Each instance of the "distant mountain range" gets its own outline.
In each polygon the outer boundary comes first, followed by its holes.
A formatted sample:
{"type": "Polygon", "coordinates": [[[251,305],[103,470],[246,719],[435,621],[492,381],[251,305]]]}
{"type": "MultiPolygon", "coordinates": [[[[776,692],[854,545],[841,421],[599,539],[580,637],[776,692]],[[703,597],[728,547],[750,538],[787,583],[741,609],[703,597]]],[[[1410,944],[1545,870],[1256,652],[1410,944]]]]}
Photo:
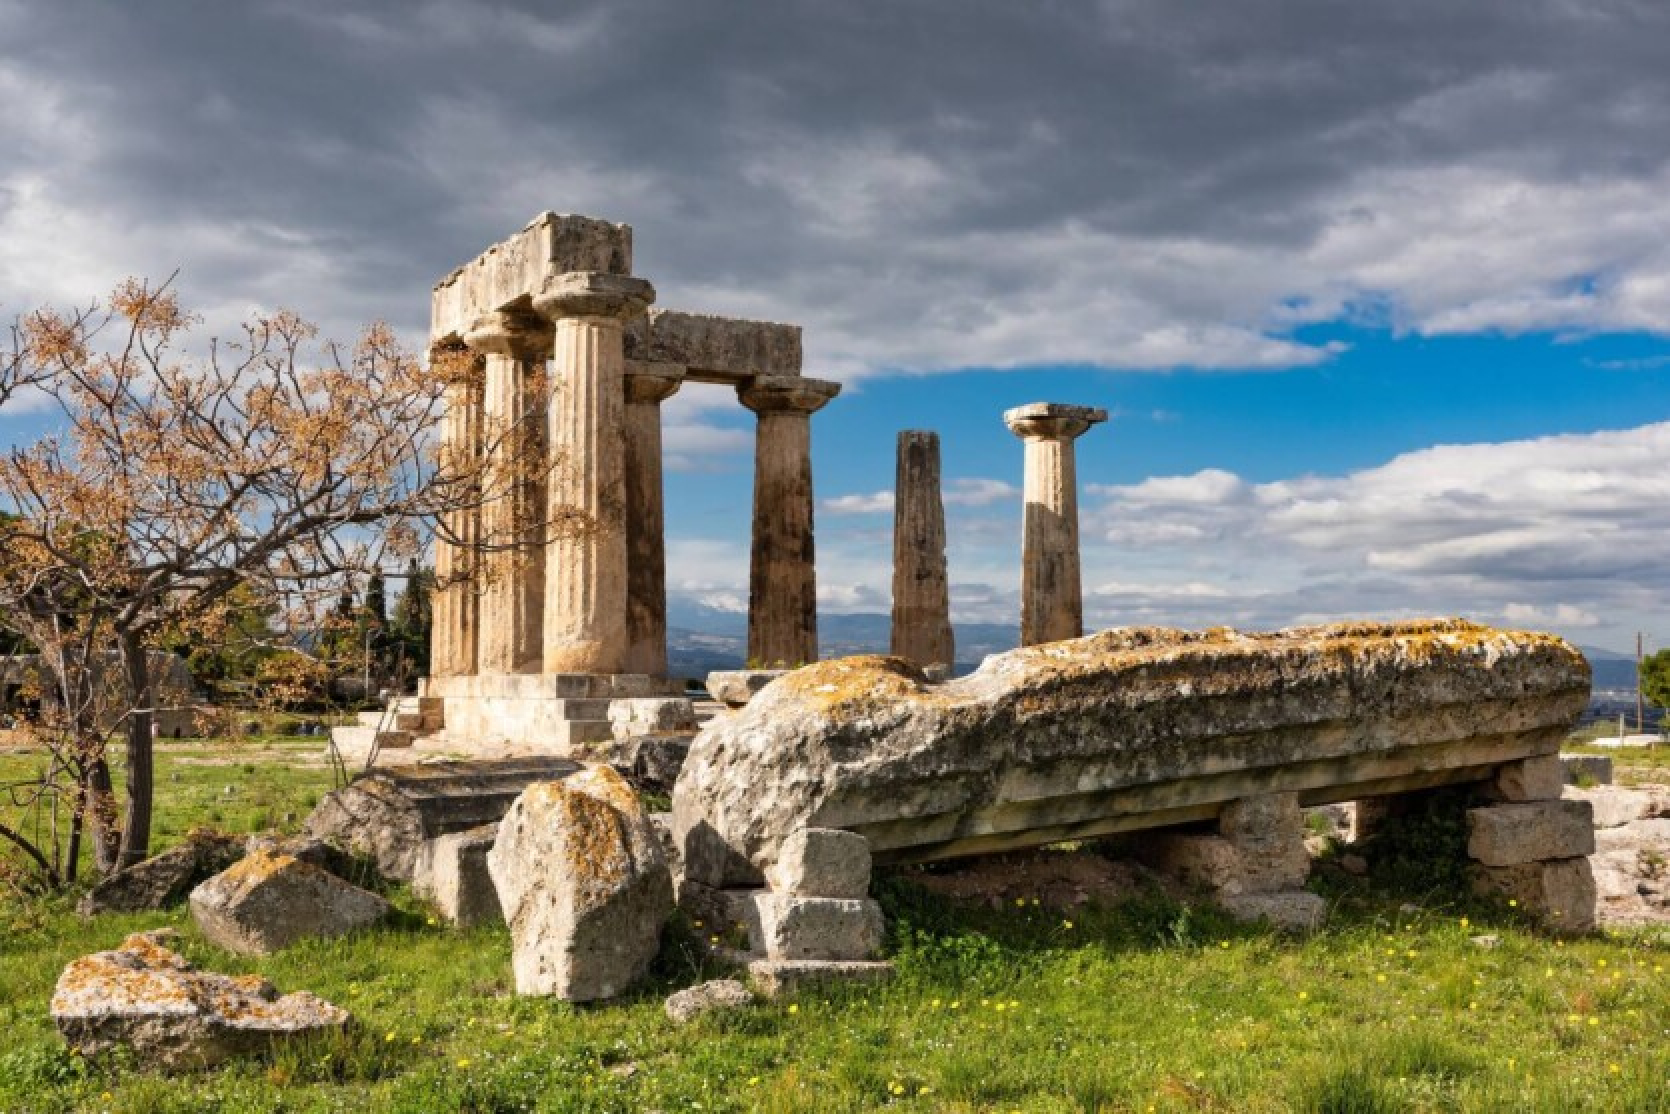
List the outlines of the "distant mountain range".
{"type": "MultiPolygon", "coordinates": [[[[700,679],[713,670],[742,669],[746,663],[746,616],[739,612],[684,602],[669,601],[669,665],[672,675],[700,679]]],[[[822,614],[819,618],[820,651],[824,658],[888,652],[891,623],[889,615],[876,613],[822,614]]],[[[958,674],[973,670],[985,656],[1015,648],[1019,640],[1019,626],[985,623],[954,624],[958,674]]],[[[1597,647],[1579,646],[1592,665],[1595,690],[1634,690],[1636,682],[1634,657],[1597,647]]]]}

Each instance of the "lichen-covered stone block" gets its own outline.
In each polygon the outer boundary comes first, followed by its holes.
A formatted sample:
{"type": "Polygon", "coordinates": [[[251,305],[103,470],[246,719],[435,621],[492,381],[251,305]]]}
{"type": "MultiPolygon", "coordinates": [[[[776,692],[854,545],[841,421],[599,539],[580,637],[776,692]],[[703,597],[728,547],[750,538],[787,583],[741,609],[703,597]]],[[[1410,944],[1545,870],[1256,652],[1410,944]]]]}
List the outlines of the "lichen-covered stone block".
{"type": "Polygon", "coordinates": [[[1545,860],[1562,859],[1592,854],[1595,848],[1592,806],[1586,801],[1553,800],[1493,805],[1467,810],[1469,833],[1467,850],[1470,857],[1488,866],[1508,866],[1545,860]]]}
{"type": "Polygon", "coordinates": [[[1594,930],[1596,917],[1597,891],[1590,860],[1584,856],[1564,859],[1494,867],[1476,864],[1469,871],[1475,893],[1512,900],[1522,909],[1539,917],[1547,927],[1563,934],[1581,934],[1594,930]]]}
{"type": "Polygon", "coordinates": [[[761,891],[754,895],[749,930],[753,950],[775,960],[872,960],[880,951],[884,933],[884,920],[878,904],[871,900],[796,897],[761,891]]]}
{"type": "Polygon", "coordinates": [[[188,900],[195,922],[208,940],[226,950],[247,955],[267,955],[305,939],[338,937],[372,925],[387,915],[390,907],[385,899],[289,855],[258,850],[194,888],[188,900]]]}
{"type": "Polygon", "coordinates": [[[781,895],[857,899],[868,896],[871,871],[871,857],[867,841],[857,834],[836,829],[814,829],[802,830],[791,835],[782,845],[777,863],[767,872],[774,892],[781,895]]]}

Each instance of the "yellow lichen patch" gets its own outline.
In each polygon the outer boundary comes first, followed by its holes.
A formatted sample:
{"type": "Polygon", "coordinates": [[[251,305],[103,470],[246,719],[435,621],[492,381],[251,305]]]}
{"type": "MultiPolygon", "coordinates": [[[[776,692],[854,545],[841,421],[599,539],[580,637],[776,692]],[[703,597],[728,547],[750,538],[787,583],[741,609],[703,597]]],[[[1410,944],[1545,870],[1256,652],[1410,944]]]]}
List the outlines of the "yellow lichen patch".
{"type": "Polygon", "coordinates": [[[928,685],[922,674],[903,659],[882,655],[861,655],[816,663],[791,672],[777,682],[784,690],[822,712],[833,715],[856,716],[878,707],[907,701],[926,702],[944,702],[935,687],[928,685]]]}

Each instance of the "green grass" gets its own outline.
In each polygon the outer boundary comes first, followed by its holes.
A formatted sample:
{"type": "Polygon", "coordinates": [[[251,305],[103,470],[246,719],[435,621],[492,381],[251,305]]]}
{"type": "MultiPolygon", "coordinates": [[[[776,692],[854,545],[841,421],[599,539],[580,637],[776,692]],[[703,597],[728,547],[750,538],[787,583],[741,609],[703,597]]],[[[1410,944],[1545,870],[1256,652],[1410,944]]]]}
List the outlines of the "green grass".
{"type": "MultiPolygon", "coordinates": [[[[406,893],[394,894],[402,913],[387,928],[345,940],[311,943],[263,960],[236,958],[203,943],[183,911],[81,922],[64,899],[12,908],[0,922],[0,1110],[224,1111],[428,1110],[811,1111],[1670,1111],[1670,933],[1642,932],[1560,943],[1536,934],[1507,911],[1424,902],[1423,911],[1400,910],[1402,897],[1331,882],[1329,929],[1301,940],[1231,923],[1209,908],[1148,896],[1113,908],[1058,913],[1030,903],[997,909],[955,907],[930,896],[904,872],[880,879],[899,977],[886,987],[823,992],[678,1029],[663,1017],[660,1001],[673,987],[706,975],[685,925],[673,926],[651,983],[620,1003],[582,1008],[512,995],[505,930],[458,931],[434,923],[406,893]],[[76,955],[117,944],[126,932],[167,923],[185,931],[189,957],[208,970],[265,973],[284,991],[306,988],[350,1009],[360,1023],[353,1034],[199,1076],[163,1080],[124,1070],[93,1072],[65,1053],[45,1014],[56,973],[76,955]],[[1481,932],[1500,937],[1494,949],[1471,942],[1481,932]]],[[[249,821],[254,804],[202,795],[232,779],[219,775],[164,780],[163,812],[220,808],[231,826],[249,821]]],[[[256,770],[276,800],[328,787],[328,773],[256,770]]]]}

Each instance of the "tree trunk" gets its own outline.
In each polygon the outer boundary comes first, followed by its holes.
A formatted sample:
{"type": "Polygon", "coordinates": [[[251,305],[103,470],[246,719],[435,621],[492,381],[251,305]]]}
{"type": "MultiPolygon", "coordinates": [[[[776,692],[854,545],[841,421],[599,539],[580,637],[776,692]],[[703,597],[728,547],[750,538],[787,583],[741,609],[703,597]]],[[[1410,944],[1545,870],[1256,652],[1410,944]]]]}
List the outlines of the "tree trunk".
{"type": "Polygon", "coordinates": [[[154,720],[154,696],[147,651],[142,638],[135,632],[124,632],[119,640],[131,705],[127,723],[126,761],[127,769],[127,802],[118,869],[133,865],[148,858],[153,799],[153,768],[154,746],[152,727],[154,720]]]}
{"type": "Polygon", "coordinates": [[[103,753],[90,756],[88,763],[86,808],[91,832],[95,870],[101,876],[111,873],[116,867],[119,851],[114,790],[108,764],[103,753]]]}

